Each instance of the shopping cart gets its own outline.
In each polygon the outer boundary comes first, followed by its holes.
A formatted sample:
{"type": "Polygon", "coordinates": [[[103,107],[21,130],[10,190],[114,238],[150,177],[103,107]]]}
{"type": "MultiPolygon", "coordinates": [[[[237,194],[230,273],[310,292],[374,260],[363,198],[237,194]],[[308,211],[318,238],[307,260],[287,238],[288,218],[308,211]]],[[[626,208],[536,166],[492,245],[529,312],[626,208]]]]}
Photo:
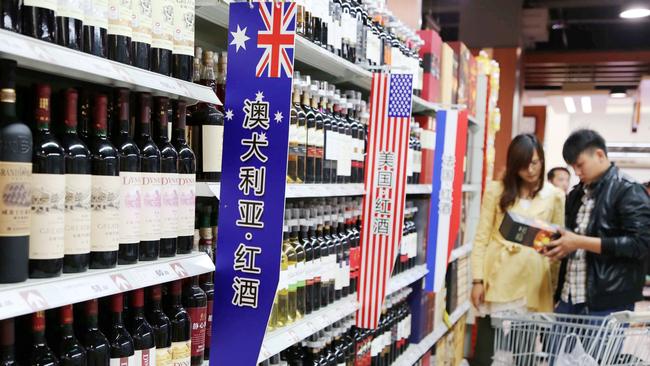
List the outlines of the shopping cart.
{"type": "Polygon", "coordinates": [[[609,365],[650,365],[650,313],[619,312],[606,317],[580,316],[549,313],[512,314],[492,317],[492,324],[496,330],[494,350],[493,366],[547,366],[575,364],[576,366],[609,365]]]}

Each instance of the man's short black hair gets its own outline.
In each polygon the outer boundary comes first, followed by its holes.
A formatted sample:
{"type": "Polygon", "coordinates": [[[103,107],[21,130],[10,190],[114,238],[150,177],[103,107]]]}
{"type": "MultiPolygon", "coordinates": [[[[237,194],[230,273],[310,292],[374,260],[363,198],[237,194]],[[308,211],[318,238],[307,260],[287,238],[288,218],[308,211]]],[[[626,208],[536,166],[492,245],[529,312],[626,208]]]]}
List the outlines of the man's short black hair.
{"type": "Polygon", "coordinates": [[[570,176],[571,174],[567,167],[554,167],[548,172],[547,177],[548,181],[551,181],[555,178],[556,172],[560,171],[564,171],[565,172],[570,176]]]}
{"type": "Polygon", "coordinates": [[[601,149],[607,154],[607,149],[605,141],[603,137],[595,131],[587,129],[581,129],[572,133],[565,142],[563,148],[563,159],[569,164],[574,164],[577,160],[580,154],[588,150],[601,149]]]}

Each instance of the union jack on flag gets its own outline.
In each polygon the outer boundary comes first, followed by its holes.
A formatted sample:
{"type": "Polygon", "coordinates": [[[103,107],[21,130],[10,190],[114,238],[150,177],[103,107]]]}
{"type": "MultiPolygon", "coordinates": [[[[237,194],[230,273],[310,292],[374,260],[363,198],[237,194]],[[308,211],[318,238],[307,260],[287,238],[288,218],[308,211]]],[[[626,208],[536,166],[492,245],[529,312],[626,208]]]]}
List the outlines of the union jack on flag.
{"type": "Polygon", "coordinates": [[[265,30],[258,31],[257,44],[258,48],[263,48],[264,51],[256,67],[256,76],[259,77],[266,71],[268,77],[273,78],[280,78],[282,69],[288,78],[293,76],[293,62],[287,50],[294,48],[294,40],[295,32],[289,30],[289,25],[295,22],[296,12],[296,3],[291,3],[287,8],[283,7],[281,2],[269,2],[267,3],[260,3],[259,9],[261,17],[265,26],[265,30]]]}

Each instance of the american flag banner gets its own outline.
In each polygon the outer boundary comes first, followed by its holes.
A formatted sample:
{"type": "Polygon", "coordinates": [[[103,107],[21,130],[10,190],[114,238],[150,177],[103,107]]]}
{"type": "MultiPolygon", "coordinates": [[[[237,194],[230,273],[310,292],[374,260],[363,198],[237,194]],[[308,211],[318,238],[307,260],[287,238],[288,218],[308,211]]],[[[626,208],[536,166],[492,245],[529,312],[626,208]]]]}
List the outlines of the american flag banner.
{"type": "Polygon", "coordinates": [[[406,185],[407,156],[410,128],[413,78],[411,74],[393,74],[373,73],[370,103],[370,115],[368,131],[368,148],[365,177],[365,195],[363,203],[363,217],[361,239],[361,266],[358,296],[360,307],[357,317],[357,326],[364,328],[375,328],[379,321],[387,284],[390,278],[402,235],[406,185]]]}

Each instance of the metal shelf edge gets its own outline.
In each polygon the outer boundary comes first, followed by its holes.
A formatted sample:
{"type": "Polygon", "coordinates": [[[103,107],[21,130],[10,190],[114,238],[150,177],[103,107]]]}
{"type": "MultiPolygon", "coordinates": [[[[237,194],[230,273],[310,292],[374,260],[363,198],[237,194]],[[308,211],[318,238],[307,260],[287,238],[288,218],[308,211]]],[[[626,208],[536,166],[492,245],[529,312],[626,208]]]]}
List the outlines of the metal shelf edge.
{"type": "Polygon", "coordinates": [[[390,278],[387,288],[385,296],[391,295],[392,294],[407,286],[408,286],[424,277],[429,271],[428,270],[426,264],[422,264],[390,278]]]}

